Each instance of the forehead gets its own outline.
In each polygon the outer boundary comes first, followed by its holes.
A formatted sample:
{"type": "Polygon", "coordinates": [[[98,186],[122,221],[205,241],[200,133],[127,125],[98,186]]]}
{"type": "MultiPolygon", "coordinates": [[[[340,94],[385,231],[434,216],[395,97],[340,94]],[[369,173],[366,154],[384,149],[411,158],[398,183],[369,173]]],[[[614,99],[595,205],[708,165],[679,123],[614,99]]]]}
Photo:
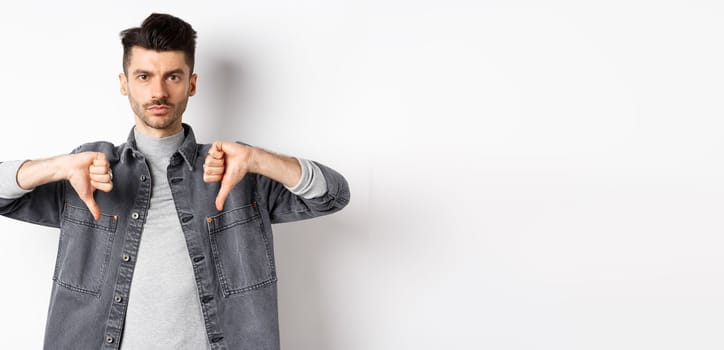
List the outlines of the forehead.
{"type": "Polygon", "coordinates": [[[131,49],[130,59],[128,65],[128,70],[131,72],[135,70],[152,71],[164,72],[181,69],[186,73],[190,73],[190,68],[185,59],[185,55],[183,51],[159,51],[146,49],[139,46],[133,46],[131,49]]]}

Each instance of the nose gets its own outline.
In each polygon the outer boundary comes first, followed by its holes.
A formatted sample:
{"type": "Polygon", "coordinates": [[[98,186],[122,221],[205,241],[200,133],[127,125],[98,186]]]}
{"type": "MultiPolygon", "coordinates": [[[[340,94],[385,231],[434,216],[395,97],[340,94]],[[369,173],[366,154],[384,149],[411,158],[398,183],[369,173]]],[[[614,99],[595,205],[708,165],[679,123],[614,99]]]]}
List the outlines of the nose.
{"type": "Polygon", "coordinates": [[[152,99],[156,100],[159,99],[164,99],[168,97],[168,91],[164,79],[154,79],[154,80],[151,87],[151,94],[152,99]]]}

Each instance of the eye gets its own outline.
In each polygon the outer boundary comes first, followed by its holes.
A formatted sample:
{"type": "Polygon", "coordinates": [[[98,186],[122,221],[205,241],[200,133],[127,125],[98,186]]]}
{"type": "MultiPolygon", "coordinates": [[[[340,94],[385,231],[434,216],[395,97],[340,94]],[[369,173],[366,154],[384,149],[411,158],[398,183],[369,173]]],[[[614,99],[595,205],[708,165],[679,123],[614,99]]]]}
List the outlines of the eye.
{"type": "Polygon", "coordinates": [[[173,74],[168,77],[169,80],[174,81],[180,80],[180,77],[178,75],[174,74],[173,74]]]}
{"type": "Polygon", "coordinates": [[[140,74],[136,77],[140,80],[144,81],[148,79],[148,75],[146,74],[140,74]]]}

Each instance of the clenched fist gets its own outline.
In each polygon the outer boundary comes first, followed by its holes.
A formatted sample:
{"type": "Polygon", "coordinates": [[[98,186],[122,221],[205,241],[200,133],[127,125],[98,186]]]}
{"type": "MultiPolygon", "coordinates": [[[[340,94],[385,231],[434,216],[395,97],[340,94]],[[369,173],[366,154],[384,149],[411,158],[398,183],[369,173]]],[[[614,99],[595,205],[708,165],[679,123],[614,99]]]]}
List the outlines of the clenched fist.
{"type": "Polygon", "coordinates": [[[104,192],[109,192],[113,189],[112,176],[110,165],[105,154],[100,152],[85,152],[71,155],[66,170],[66,177],[81,199],[86,205],[96,220],[100,220],[101,211],[94,199],[93,194],[94,190],[100,190],[104,192]]]}
{"type": "Polygon", "coordinates": [[[215,201],[216,208],[220,211],[222,210],[226,199],[233,188],[250,170],[250,165],[252,162],[253,148],[235,143],[222,141],[213,142],[205,161],[203,178],[204,182],[221,182],[220,188],[215,201]]]}
{"type": "Polygon", "coordinates": [[[293,187],[300,181],[301,173],[299,162],[296,158],[272,153],[259,148],[247,146],[232,142],[217,141],[212,144],[205,161],[203,180],[207,182],[221,182],[220,188],[215,201],[216,209],[221,211],[229,194],[236,184],[238,184],[247,173],[261,174],[274,180],[288,187],[293,187]]]}
{"type": "Polygon", "coordinates": [[[52,182],[67,180],[90,211],[95,219],[99,221],[101,213],[100,209],[93,197],[93,192],[97,189],[109,193],[113,187],[110,166],[105,154],[98,152],[84,152],[75,154],[57,156],[46,159],[25,161],[17,171],[17,184],[24,189],[31,189],[52,182]]]}

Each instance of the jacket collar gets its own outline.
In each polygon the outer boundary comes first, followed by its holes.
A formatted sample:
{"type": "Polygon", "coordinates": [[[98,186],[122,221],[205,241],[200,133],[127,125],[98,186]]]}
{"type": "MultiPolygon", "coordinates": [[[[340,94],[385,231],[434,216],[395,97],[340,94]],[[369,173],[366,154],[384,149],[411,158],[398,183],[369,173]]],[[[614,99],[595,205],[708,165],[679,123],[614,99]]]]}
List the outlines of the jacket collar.
{"type": "MultiPolygon", "coordinates": [[[[190,125],[183,123],[185,137],[183,142],[176,153],[171,158],[176,157],[176,154],[180,154],[191,171],[193,171],[196,157],[198,152],[197,153],[198,146],[196,142],[194,133],[190,125]]],[[[127,141],[123,146],[121,150],[121,155],[120,159],[123,164],[126,160],[130,152],[135,157],[141,155],[137,148],[136,140],[134,134],[133,127],[129,134],[127,141]]]]}

